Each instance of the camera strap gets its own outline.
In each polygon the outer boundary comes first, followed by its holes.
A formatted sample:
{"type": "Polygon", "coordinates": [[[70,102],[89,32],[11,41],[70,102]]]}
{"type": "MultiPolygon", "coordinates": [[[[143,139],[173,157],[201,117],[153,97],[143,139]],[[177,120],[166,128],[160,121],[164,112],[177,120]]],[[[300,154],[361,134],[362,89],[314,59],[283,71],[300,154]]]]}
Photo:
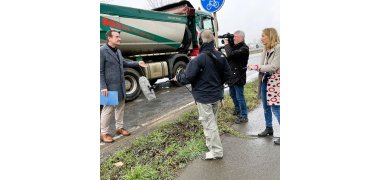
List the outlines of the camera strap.
{"type": "MultiPolygon", "coordinates": [[[[216,56],[216,55],[209,51],[206,52],[202,54],[205,54],[212,59],[213,62],[215,66],[214,66],[216,71],[217,71],[218,74],[221,79],[222,82],[223,80],[222,74],[223,75],[222,71],[223,69],[222,64],[221,64],[216,56]]],[[[203,62],[201,66],[202,66],[201,69],[201,71],[203,71],[205,67],[205,62],[203,62]]]]}

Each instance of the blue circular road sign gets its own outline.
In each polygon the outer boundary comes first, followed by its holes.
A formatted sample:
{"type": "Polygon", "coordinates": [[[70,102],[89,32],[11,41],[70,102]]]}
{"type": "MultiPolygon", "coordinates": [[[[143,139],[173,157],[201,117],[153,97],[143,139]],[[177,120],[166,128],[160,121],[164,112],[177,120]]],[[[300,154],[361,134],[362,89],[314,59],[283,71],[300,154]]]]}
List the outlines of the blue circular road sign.
{"type": "Polygon", "coordinates": [[[223,5],[225,0],[201,0],[202,8],[211,13],[215,12],[221,9],[222,5],[223,5]]]}

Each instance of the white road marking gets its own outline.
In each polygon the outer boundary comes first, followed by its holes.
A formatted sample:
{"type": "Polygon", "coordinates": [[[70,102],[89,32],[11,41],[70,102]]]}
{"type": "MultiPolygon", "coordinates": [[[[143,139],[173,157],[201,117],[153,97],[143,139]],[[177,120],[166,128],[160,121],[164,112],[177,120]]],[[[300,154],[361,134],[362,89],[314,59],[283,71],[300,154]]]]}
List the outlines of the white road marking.
{"type": "Polygon", "coordinates": [[[123,136],[121,135],[116,135],[118,136],[114,136],[113,139],[115,140],[120,138],[121,137],[123,136]]]}
{"type": "MultiPolygon", "coordinates": [[[[123,136],[124,135],[116,135],[118,136],[114,136],[113,139],[116,140],[123,136]]],[[[106,145],[106,143],[102,142],[100,142],[100,146],[106,145]]]]}
{"type": "Polygon", "coordinates": [[[173,114],[181,110],[194,104],[195,104],[194,101],[191,102],[185,105],[171,111],[151,121],[145,123],[141,125],[141,127],[145,127],[144,126],[152,124],[159,121],[160,120],[166,117],[171,114],[173,114]]]}
{"type": "Polygon", "coordinates": [[[135,99],[137,100],[133,100],[136,102],[141,102],[145,99],[135,99]]]}
{"type": "Polygon", "coordinates": [[[162,95],[170,92],[171,91],[167,91],[160,93],[160,95],[162,95]]]}

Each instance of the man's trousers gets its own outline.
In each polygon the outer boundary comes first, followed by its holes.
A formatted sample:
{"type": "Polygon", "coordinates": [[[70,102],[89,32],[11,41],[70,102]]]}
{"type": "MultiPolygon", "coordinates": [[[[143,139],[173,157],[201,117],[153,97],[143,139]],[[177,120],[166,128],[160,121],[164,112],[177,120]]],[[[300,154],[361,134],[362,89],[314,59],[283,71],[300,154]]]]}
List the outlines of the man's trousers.
{"type": "Polygon", "coordinates": [[[217,117],[217,113],[219,104],[219,100],[218,102],[208,104],[204,104],[197,102],[197,106],[199,114],[199,119],[203,127],[205,138],[206,136],[206,145],[211,153],[214,155],[212,156],[222,157],[223,155],[223,150],[221,142],[217,125],[216,121],[217,117]]]}

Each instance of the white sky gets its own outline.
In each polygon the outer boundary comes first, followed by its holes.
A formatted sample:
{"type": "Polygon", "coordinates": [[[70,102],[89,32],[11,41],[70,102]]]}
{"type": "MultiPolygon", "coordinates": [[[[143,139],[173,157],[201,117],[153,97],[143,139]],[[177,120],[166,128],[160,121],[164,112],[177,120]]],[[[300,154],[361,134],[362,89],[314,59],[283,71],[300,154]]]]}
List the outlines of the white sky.
{"type": "MultiPolygon", "coordinates": [[[[280,35],[280,0],[225,0],[223,7],[217,12],[217,16],[219,25],[219,35],[229,32],[232,33],[237,30],[243,30],[246,35],[246,43],[255,42],[260,42],[261,33],[263,28],[269,27],[273,27],[277,29],[280,35]]],[[[146,9],[150,9],[147,4],[146,0],[102,0],[109,3],[113,4],[132,7],[146,9]]],[[[197,10],[199,6],[203,9],[201,5],[201,0],[189,0],[197,10]]]]}

